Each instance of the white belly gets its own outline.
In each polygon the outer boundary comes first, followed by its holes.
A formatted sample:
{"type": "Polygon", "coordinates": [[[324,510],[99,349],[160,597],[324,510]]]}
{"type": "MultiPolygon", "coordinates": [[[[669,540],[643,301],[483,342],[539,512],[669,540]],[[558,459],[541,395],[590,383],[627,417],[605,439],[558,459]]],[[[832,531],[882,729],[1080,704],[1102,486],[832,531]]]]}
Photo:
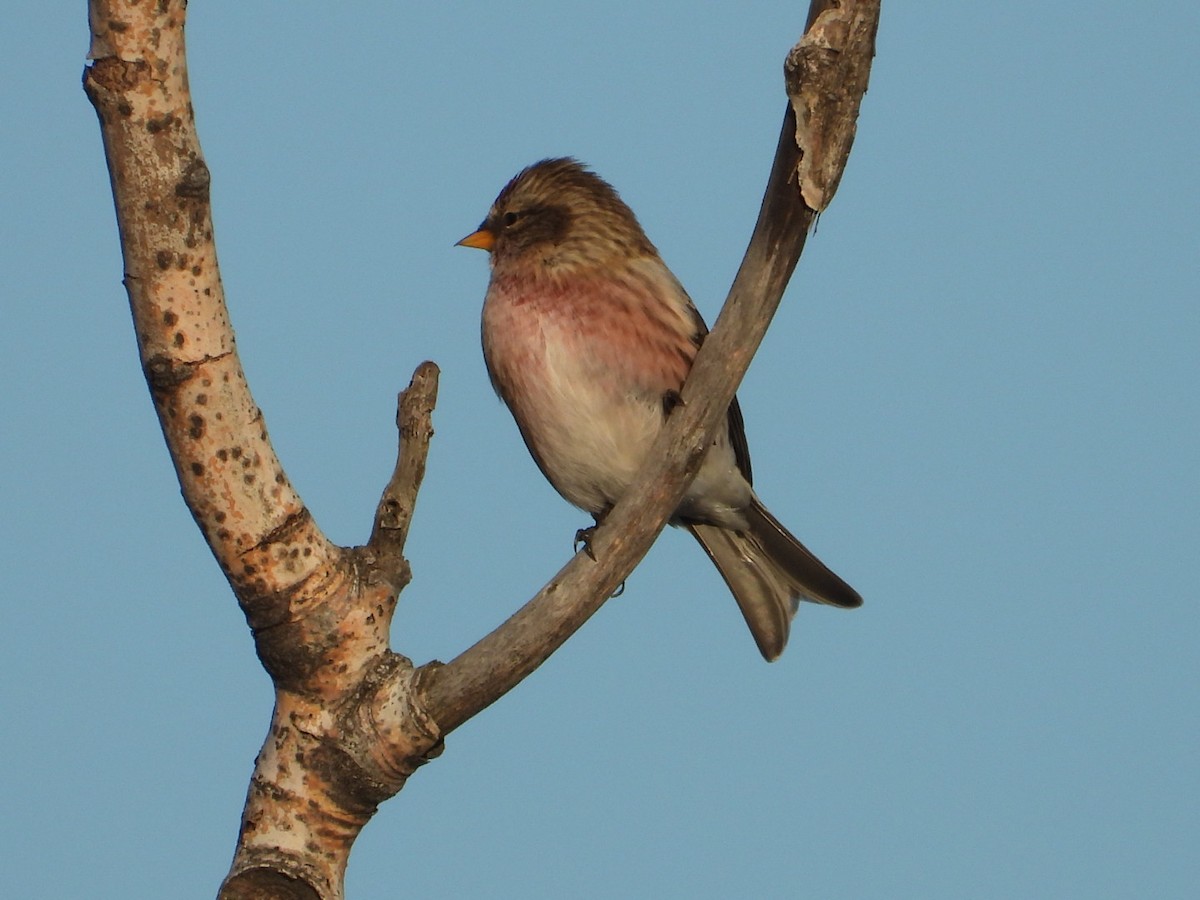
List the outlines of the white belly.
{"type": "Polygon", "coordinates": [[[623,494],[635,476],[663,421],[662,398],[621,389],[619,374],[608,370],[586,352],[568,352],[573,342],[545,332],[540,359],[540,377],[530,380],[531,402],[522,417],[529,425],[522,428],[552,485],[569,501],[590,512],[597,513],[613,505],[623,494]]]}
{"type": "MultiPolygon", "coordinates": [[[[592,514],[604,513],[626,493],[664,422],[664,387],[638,367],[638,349],[605,330],[591,332],[588,340],[581,339],[579,323],[559,308],[531,309],[529,304],[509,302],[507,296],[489,296],[483,315],[483,342],[486,362],[496,388],[510,408],[526,442],[543,473],[565,499],[592,514]]],[[[737,468],[726,430],[722,428],[675,516],[737,528],[745,527],[742,511],[750,504],[751,489],[737,468]]]]}

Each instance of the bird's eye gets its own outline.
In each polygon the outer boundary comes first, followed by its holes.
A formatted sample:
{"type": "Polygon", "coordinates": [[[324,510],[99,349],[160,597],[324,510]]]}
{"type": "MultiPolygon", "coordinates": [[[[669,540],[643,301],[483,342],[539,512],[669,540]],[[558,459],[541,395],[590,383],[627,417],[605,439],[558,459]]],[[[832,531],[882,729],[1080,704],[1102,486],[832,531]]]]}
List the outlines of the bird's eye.
{"type": "Polygon", "coordinates": [[[502,218],[502,222],[505,227],[511,226],[520,218],[520,214],[518,212],[510,211],[504,214],[502,218]]]}

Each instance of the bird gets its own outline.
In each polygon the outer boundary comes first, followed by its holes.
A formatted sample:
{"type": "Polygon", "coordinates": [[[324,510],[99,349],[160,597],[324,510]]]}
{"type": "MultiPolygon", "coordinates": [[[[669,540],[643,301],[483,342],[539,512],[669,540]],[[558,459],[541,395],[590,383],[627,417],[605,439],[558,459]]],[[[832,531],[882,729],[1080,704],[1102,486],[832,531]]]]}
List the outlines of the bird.
{"type": "MultiPolygon", "coordinates": [[[[532,458],[559,495],[600,522],[632,483],[653,441],[679,399],[682,386],[708,330],[694,303],[647,237],[633,212],[611,185],[573,157],[547,158],[519,171],[499,193],[480,226],[457,244],[489,252],[490,271],[481,324],[484,361],[493,387],[512,414],[532,458]]],[[[694,535],[730,589],[764,659],[772,662],[783,652],[800,600],[847,608],[860,607],[862,597],[813,554],[768,511],[752,488],[752,471],[741,411],[735,396],[695,478],[669,521],[694,535]]]]}

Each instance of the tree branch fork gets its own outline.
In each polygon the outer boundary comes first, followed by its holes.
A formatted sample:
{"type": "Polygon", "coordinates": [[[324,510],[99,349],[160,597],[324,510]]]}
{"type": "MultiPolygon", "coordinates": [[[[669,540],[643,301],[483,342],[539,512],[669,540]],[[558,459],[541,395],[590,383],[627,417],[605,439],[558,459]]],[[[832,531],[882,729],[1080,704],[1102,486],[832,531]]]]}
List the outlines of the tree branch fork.
{"type": "Polygon", "coordinates": [[[686,490],[781,299],[815,214],[833,197],[849,149],[874,46],[879,0],[814,0],[808,30],[788,60],[789,105],[758,223],[725,307],[697,357],[681,397],[636,483],[591,539],[595,559],[580,551],[512,618],[451,661],[417,666],[390,648],[390,626],[399,593],[412,577],[404,551],[429,450],[438,381],[437,366],[423,362],[397,401],[397,463],[378,504],[369,540],[362,547],[339,547],[323,534],[285,475],[243,373],[218,271],[209,200],[209,181],[193,119],[183,37],[185,0],[90,0],[92,43],[83,85],[98,114],[117,210],[127,288],[142,366],[185,500],[255,633],[256,649],[275,686],[275,710],[248,790],[235,857],[220,896],[340,898],[351,843],[379,805],[399,791],[415,769],[441,751],[444,736],[500,697],[539,665],[599,608],[646,553],[686,490]]]}

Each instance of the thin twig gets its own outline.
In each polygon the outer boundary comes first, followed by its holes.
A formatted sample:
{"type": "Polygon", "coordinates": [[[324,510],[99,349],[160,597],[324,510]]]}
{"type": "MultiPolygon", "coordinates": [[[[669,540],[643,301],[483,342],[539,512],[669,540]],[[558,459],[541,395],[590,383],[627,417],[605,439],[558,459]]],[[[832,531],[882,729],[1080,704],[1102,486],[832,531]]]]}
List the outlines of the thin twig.
{"type": "Polygon", "coordinates": [[[391,583],[398,592],[409,582],[410,573],[403,554],[419,490],[424,477],[429,446],[433,435],[432,414],[437,398],[439,369],[432,361],[426,361],[417,368],[408,387],[398,397],[396,422],[398,433],[398,448],[396,465],[377,507],[372,533],[366,548],[379,576],[391,583]]]}

